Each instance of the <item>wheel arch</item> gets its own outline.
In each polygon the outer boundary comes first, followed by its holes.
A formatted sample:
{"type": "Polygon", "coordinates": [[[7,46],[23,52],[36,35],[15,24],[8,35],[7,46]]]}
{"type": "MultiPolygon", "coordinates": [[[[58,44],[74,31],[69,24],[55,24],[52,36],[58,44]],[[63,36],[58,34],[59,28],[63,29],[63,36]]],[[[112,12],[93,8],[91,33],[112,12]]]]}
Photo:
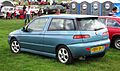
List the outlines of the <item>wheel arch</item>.
{"type": "Polygon", "coordinates": [[[17,38],[13,36],[13,37],[10,38],[10,43],[12,39],[16,39],[17,41],[17,38]]]}
{"type": "Polygon", "coordinates": [[[114,35],[113,37],[112,35],[111,43],[113,43],[116,38],[120,38],[120,35],[114,35]]]}
{"type": "Polygon", "coordinates": [[[55,49],[55,53],[57,53],[57,51],[60,46],[64,46],[69,49],[65,44],[58,44],[55,49]]]}

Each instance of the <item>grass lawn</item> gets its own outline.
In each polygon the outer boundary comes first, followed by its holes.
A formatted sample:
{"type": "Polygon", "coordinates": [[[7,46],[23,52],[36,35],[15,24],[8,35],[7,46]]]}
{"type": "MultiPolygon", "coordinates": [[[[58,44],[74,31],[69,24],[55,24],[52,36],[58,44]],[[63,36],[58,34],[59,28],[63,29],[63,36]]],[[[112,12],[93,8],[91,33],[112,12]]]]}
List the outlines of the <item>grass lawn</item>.
{"type": "Polygon", "coordinates": [[[31,54],[27,53],[15,54],[11,53],[7,40],[8,38],[8,34],[12,31],[18,29],[22,27],[24,22],[23,20],[1,20],[0,18],[0,71],[120,71],[120,51],[113,48],[110,48],[110,49],[105,56],[105,57],[97,59],[98,58],[92,58],[88,60],[84,60],[80,61],[81,60],[76,60],[74,64],[68,65],[66,65],[62,64],[55,59],[42,56],[38,55],[31,54]]]}

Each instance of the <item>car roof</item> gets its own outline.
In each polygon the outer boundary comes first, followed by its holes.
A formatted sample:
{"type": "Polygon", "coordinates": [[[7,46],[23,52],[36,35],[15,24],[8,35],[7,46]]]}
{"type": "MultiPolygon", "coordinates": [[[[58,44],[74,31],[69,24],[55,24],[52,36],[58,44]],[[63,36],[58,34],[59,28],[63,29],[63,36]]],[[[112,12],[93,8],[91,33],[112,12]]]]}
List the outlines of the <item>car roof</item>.
{"type": "Polygon", "coordinates": [[[107,18],[115,20],[120,23],[120,17],[110,16],[99,16],[99,18],[107,18]]]}
{"type": "Polygon", "coordinates": [[[12,6],[3,6],[3,8],[15,8],[12,6]]]}
{"type": "Polygon", "coordinates": [[[24,7],[22,6],[15,6],[18,7],[24,7]]]}
{"type": "Polygon", "coordinates": [[[76,14],[62,14],[58,15],[45,15],[40,17],[45,17],[58,18],[73,18],[71,19],[78,18],[88,18],[97,17],[99,16],[87,15],[82,15],[78,14],[80,15],[76,14]]]}
{"type": "Polygon", "coordinates": [[[116,19],[120,19],[120,17],[112,16],[99,16],[99,18],[107,18],[116,19]]]}

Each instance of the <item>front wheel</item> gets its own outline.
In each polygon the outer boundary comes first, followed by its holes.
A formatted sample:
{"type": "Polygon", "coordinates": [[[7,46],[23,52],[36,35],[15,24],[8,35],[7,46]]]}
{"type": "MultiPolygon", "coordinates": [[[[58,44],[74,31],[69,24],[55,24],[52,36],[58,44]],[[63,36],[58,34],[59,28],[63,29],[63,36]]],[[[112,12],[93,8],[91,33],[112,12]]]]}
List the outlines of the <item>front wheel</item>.
{"type": "Polygon", "coordinates": [[[57,57],[60,62],[64,64],[69,64],[73,62],[73,58],[71,53],[69,49],[65,46],[60,46],[57,51],[57,57]]]}
{"type": "Polygon", "coordinates": [[[19,53],[20,51],[20,47],[19,43],[16,39],[12,39],[10,43],[10,47],[12,52],[15,53],[19,53]]]}

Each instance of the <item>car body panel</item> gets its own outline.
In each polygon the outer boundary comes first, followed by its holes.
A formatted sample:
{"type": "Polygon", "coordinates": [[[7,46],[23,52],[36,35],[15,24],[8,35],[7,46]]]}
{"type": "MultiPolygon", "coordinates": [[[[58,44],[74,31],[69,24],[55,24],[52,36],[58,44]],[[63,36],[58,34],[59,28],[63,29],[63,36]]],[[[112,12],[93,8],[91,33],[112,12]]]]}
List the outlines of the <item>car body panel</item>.
{"type": "MultiPolygon", "coordinates": [[[[59,45],[66,45],[64,46],[68,47],[72,54],[74,58],[76,58],[82,56],[87,56],[92,55],[97,53],[93,53],[90,52],[85,49],[89,47],[90,49],[95,47],[102,46],[104,47],[104,50],[99,52],[96,52],[98,53],[105,52],[106,52],[107,49],[108,51],[110,40],[109,42],[108,35],[104,36],[102,36],[103,31],[104,32],[107,32],[107,29],[103,29],[96,32],[98,32],[98,35],[95,35],[95,31],[91,33],[90,32],[92,31],[82,31],[78,30],[68,31],[64,30],[66,31],[52,31],[48,30],[50,24],[52,19],[55,18],[70,19],[74,19],[72,20],[76,21],[76,18],[90,18],[88,17],[93,18],[98,16],[81,15],[72,15],[66,14],[68,15],[48,15],[38,17],[40,18],[45,18],[45,17],[49,18],[47,22],[44,27],[43,31],[30,31],[26,32],[22,30],[24,29],[20,29],[16,31],[10,33],[9,36],[8,40],[10,44],[10,41],[13,37],[17,39],[20,44],[22,52],[23,51],[24,51],[40,54],[52,57],[55,57],[56,55],[56,47],[59,45]],[[89,38],[84,38],[74,39],[74,36],[77,35],[81,35],[84,34],[88,34],[93,37],[89,38]],[[108,46],[105,47],[106,43],[108,46]]],[[[26,25],[29,26],[29,25],[30,24],[26,25]]]]}

